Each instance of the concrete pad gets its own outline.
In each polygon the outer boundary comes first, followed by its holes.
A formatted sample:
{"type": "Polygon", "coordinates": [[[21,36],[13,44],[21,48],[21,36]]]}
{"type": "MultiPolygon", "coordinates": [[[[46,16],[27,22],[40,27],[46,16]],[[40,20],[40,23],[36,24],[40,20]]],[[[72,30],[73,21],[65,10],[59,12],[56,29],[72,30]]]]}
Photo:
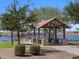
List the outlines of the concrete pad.
{"type": "Polygon", "coordinates": [[[72,46],[51,46],[51,47],[61,51],[64,51],[69,53],[74,54],[79,56],[79,48],[72,46]]]}

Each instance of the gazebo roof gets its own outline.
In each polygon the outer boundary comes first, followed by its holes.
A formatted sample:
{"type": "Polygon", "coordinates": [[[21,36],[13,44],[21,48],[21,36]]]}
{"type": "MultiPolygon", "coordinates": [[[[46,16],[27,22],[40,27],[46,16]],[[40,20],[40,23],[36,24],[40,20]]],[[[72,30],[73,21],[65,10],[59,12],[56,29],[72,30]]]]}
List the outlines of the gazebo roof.
{"type": "Polygon", "coordinates": [[[35,25],[36,28],[39,29],[37,28],[49,27],[53,28],[54,27],[58,27],[59,28],[63,26],[66,28],[69,28],[69,26],[65,24],[65,23],[61,21],[56,18],[50,18],[52,19],[43,20],[35,25]]]}

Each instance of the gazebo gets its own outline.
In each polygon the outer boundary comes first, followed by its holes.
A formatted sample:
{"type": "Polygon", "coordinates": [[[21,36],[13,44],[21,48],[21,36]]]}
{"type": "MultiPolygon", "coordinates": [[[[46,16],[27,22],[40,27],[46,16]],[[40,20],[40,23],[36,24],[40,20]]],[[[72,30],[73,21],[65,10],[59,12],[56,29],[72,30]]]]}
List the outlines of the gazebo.
{"type": "Polygon", "coordinates": [[[34,25],[32,25],[33,30],[34,29],[32,34],[33,34],[30,39],[26,39],[26,41],[29,41],[30,40],[32,44],[39,44],[44,45],[48,45],[49,41],[50,38],[51,40],[51,34],[53,30],[54,35],[53,33],[52,37],[56,39],[57,37],[57,29],[61,29],[62,27],[63,31],[62,29],[63,34],[63,38],[62,43],[66,42],[67,41],[65,37],[65,29],[70,27],[63,22],[59,20],[57,19],[59,18],[50,18],[52,19],[43,20],[34,25]],[[46,29],[48,30],[48,33],[45,32],[47,32],[46,29]],[[55,37],[53,37],[53,36],[54,36],[55,37]]]}
{"type": "Polygon", "coordinates": [[[54,38],[57,38],[57,29],[61,29],[62,28],[63,29],[63,41],[66,41],[66,38],[65,38],[65,29],[70,27],[67,25],[65,23],[59,20],[57,18],[52,18],[47,20],[42,20],[42,21],[40,21],[39,23],[36,24],[36,25],[34,25],[34,39],[36,39],[37,43],[39,43],[40,40],[43,40],[43,41],[40,41],[44,43],[44,46],[46,44],[47,45],[48,44],[48,39],[51,39],[51,30],[54,30],[53,32],[54,32],[54,38]],[[41,29],[44,30],[44,36],[45,36],[45,38],[42,39],[40,37],[41,37],[41,33],[40,32],[41,29]],[[45,31],[45,28],[48,28],[49,34],[48,34],[48,37],[46,41],[46,31],[45,31]],[[35,29],[37,29],[38,34],[37,35],[38,35],[38,38],[35,38],[35,33],[36,33],[36,30],[35,29]],[[45,41],[45,42],[44,41],[45,41]],[[47,42],[46,42],[47,41],[47,42]]]}

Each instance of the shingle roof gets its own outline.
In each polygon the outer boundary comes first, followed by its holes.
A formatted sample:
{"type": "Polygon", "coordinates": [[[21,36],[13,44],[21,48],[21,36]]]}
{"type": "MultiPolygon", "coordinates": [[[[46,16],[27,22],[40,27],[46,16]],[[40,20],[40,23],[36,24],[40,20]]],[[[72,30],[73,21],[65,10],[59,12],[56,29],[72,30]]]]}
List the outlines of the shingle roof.
{"type": "Polygon", "coordinates": [[[45,25],[49,23],[55,19],[56,21],[61,23],[62,25],[66,25],[64,26],[68,28],[70,26],[68,26],[63,22],[56,19],[58,18],[52,18],[48,20],[43,20],[35,25],[35,26],[37,29],[40,28],[45,25]]]}

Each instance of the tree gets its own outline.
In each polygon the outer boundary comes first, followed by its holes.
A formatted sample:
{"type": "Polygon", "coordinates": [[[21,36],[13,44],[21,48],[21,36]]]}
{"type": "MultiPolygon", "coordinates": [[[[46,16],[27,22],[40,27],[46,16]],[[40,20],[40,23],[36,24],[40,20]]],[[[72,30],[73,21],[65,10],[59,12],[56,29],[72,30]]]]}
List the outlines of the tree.
{"type": "MultiPolygon", "coordinates": [[[[20,18],[18,16],[19,13],[17,12],[16,5],[18,4],[16,3],[17,1],[16,0],[13,0],[15,2],[11,5],[11,8],[8,8],[6,13],[2,14],[2,20],[1,20],[1,23],[2,23],[2,28],[6,29],[11,31],[11,35],[12,35],[12,45],[13,45],[13,30],[20,26],[19,23],[20,23],[20,18]],[[19,25],[19,26],[18,25],[19,25]]],[[[18,37],[18,42],[20,44],[20,41],[18,37]]],[[[17,31],[17,33],[19,32],[17,31]]],[[[19,34],[18,34],[19,35],[19,34]]],[[[19,36],[18,36],[19,37],[19,36]]]]}
{"type": "Polygon", "coordinates": [[[11,35],[12,39],[11,38],[12,44],[13,46],[13,30],[15,29],[14,24],[12,17],[13,16],[8,13],[5,14],[2,14],[1,17],[1,25],[2,29],[6,30],[10,30],[11,31],[11,35]]]}
{"type": "MultiPolygon", "coordinates": [[[[12,0],[15,2],[11,5],[11,7],[7,9],[7,12],[2,15],[2,21],[1,19],[2,27],[3,28],[4,28],[11,31],[11,35],[13,31],[13,30],[17,30],[18,44],[20,44],[20,31],[24,29],[27,23],[32,23],[30,22],[35,21],[35,16],[37,15],[32,12],[30,14],[27,18],[27,14],[26,16],[27,12],[29,12],[28,8],[29,9],[28,7],[30,6],[27,4],[22,7],[19,7],[19,10],[17,7],[17,1],[16,0],[12,0]]],[[[12,41],[13,43],[13,38],[12,41]]]]}
{"type": "Polygon", "coordinates": [[[70,2],[72,3],[68,3],[70,4],[66,6],[65,9],[66,14],[70,17],[72,21],[75,21],[75,23],[79,23],[79,9],[78,11],[79,7],[79,3],[77,2],[70,2]]]}
{"type": "MultiPolygon", "coordinates": [[[[16,30],[17,30],[18,44],[20,44],[20,35],[19,37],[20,33],[20,29],[22,25],[23,20],[25,20],[26,16],[26,8],[28,8],[28,5],[24,5],[23,7],[19,7],[19,9],[16,8],[17,5],[16,0],[12,0],[14,1],[14,4],[11,5],[11,8],[8,8],[6,13],[2,14],[2,18],[1,22],[2,24],[2,28],[12,31],[15,29],[16,30]]],[[[13,42],[13,38],[12,41],[13,42]]],[[[13,44],[14,43],[12,43],[12,44],[13,44]]]]}
{"type": "Polygon", "coordinates": [[[42,8],[35,10],[35,13],[39,15],[37,16],[39,20],[40,19],[48,19],[54,17],[61,17],[61,13],[57,8],[45,7],[43,8],[42,8]]]}

